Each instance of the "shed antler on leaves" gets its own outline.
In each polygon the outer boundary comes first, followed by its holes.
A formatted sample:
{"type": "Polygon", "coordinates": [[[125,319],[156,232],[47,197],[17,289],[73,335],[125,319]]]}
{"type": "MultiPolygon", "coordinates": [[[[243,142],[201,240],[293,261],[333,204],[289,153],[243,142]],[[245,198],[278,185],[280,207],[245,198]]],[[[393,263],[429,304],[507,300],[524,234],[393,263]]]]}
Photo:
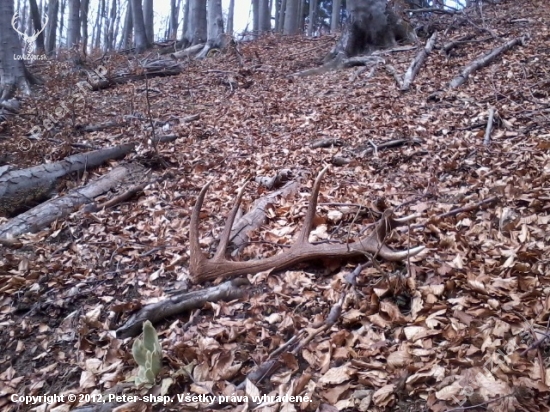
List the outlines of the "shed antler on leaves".
{"type": "Polygon", "coordinates": [[[313,223],[321,181],[328,168],[328,166],[319,173],[313,186],[303,227],[298,235],[296,242],[288,249],[283,252],[262,260],[236,261],[227,260],[225,256],[232,228],[244,191],[245,185],[239,190],[235,204],[228,217],[216,252],[212,258],[208,259],[201,250],[199,242],[199,215],[208,188],[211,183],[206,184],[200,193],[192,213],[190,227],[190,272],[193,282],[198,283],[214,280],[219,277],[230,278],[246,274],[252,274],[271,269],[277,270],[287,268],[301,262],[322,258],[346,258],[364,255],[366,253],[371,253],[389,261],[399,261],[418,254],[423,250],[423,246],[401,251],[394,251],[383,243],[387,234],[396,227],[405,225],[418,216],[413,215],[398,219],[394,217],[393,213],[390,209],[386,210],[372,233],[352,243],[342,244],[327,243],[317,244],[310,244],[308,239],[313,223]]]}

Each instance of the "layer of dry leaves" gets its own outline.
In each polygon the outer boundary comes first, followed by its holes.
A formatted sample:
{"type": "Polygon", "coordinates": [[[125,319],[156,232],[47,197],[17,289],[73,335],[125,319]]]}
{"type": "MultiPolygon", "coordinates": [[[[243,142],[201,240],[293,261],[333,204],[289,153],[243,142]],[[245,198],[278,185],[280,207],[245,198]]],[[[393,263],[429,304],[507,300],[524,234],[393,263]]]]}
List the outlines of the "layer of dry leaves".
{"type": "MultiPolygon", "coordinates": [[[[420,226],[395,233],[390,243],[402,247],[424,244],[427,248],[421,255],[401,264],[380,262],[364,269],[352,289],[344,279],[358,263],[327,261],[251,278],[256,293],[241,301],[215,303],[156,325],[164,352],[164,366],[153,393],[231,394],[255,366],[295,335],[324,320],[335,303],[345,295],[344,310],[336,325],[313,339],[298,355],[283,354],[284,367],[256,385],[259,393],[313,395],[312,403],[273,405],[260,410],[442,411],[482,404],[468,410],[523,411],[549,410],[550,368],[544,334],[548,332],[550,301],[550,95],[550,10],[543,0],[483,6],[483,19],[475,19],[502,39],[480,31],[476,38],[487,40],[463,45],[448,58],[437,51],[432,54],[408,93],[401,93],[383,65],[354,77],[354,69],[297,79],[288,75],[318,65],[335,38],[307,39],[270,36],[239,46],[244,66],[232,51],[190,64],[183,74],[87,93],[85,103],[72,100],[79,78],[70,65],[50,61],[34,68],[48,83],[23,104],[27,114],[2,126],[1,150],[12,152],[12,163],[21,166],[60,159],[81,149],[70,144],[104,147],[130,141],[144,142],[135,157],[165,179],[148,187],[140,198],[99,213],[77,213],[43,231],[23,238],[26,244],[21,250],[0,249],[0,404],[3,410],[30,410],[30,406],[9,403],[10,394],[104,393],[118,384],[122,394],[145,394],[124,381],[137,373],[130,351],[133,339],[117,340],[113,333],[134,309],[166,297],[169,292],[188,287],[188,241],[190,212],[201,186],[214,179],[205,204],[201,226],[203,244],[213,246],[238,188],[251,177],[271,176],[284,167],[310,176],[300,194],[274,205],[268,225],[250,239],[273,242],[250,244],[243,256],[260,258],[277,250],[273,243],[289,243],[299,227],[314,175],[337,155],[353,159],[344,167],[332,166],[322,185],[318,238],[357,237],[362,227],[373,220],[381,202],[397,209],[399,214],[421,213],[420,226]],[[527,41],[470,78],[463,87],[449,91],[446,86],[468,61],[516,36],[528,36],[527,41]],[[26,132],[62,101],[72,111],[26,153],[16,149],[26,132]],[[360,158],[356,149],[398,138],[420,138],[424,143],[379,151],[360,158]],[[167,169],[150,160],[151,118],[155,135],[178,134],[177,142],[158,146],[167,169]],[[126,126],[86,135],[75,133],[72,126],[125,120],[126,126]],[[472,204],[497,195],[498,203],[440,219],[434,217],[458,207],[472,204]],[[499,113],[489,146],[482,145],[490,105],[499,113]],[[344,146],[326,149],[310,149],[310,142],[323,137],[341,138],[344,146]],[[343,213],[339,224],[328,219],[336,210],[343,213]],[[358,217],[356,203],[373,211],[358,217]],[[200,120],[188,123],[182,119],[200,113],[200,120]]],[[[403,74],[416,51],[383,56],[403,74]]],[[[467,22],[439,36],[439,44],[477,30],[467,22]]],[[[66,182],[61,193],[107,171],[114,163],[66,182]]],[[[131,64],[124,55],[92,62],[114,68],[131,64]]],[[[244,202],[246,208],[267,190],[250,183],[244,202]]],[[[160,405],[155,410],[182,410],[183,404],[160,405]]],[[[64,411],[75,405],[49,405],[50,411],[64,411]]],[[[224,410],[246,410],[246,405],[236,404],[224,410]]],[[[446,22],[461,19],[445,16],[446,22]]]]}

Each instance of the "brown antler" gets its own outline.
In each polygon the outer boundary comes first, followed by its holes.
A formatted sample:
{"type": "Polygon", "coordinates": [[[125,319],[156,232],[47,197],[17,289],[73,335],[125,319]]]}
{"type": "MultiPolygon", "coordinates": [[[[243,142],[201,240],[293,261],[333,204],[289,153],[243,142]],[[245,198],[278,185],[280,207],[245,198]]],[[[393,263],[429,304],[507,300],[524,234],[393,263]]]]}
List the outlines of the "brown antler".
{"type": "Polygon", "coordinates": [[[290,248],[281,253],[262,260],[236,261],[230,261],[225,258],[226,249],[228,245],[231,231],[244,191],[245,185],[239,190],[235,204],[228,217],[216,253],[211,259],[207,259],[200,249],[198,228],[200,211],[208,188],[210,183],[206,184],[200,193],[192,213],[190,227],[190,272],[193,282],[198,283],[215,279],[220,276],[228,278],[246,274],[252,274],[271,269],[277,270],[287,268],[301,262],[322,258],[345,258],[364,255],[367,251],[388,260],[393,261],[403,260],[410,256],[418,255],[425,247],[421,246],[402,251],[395,251],[386,246],[383,242],[389,232],[395,228],[406,224],[418,216],[413,215],[399,219],[394,218],[392,210],[386,210],[372,233],[352,243],[344,244],[325,243],[321,244],[310,244],[308,239],[316,209],[321,180],[328,169],[326,166],[319,174],[313,186],[303,228],[298,235],[297,240],[290,248]]]}

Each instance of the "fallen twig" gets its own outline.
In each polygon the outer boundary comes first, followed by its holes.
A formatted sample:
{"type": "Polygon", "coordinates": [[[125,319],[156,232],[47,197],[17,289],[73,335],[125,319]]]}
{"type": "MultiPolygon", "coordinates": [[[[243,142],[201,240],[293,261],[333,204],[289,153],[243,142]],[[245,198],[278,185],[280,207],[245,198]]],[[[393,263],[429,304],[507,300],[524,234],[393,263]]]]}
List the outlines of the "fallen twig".
{"type": "Polygon", "coordinates": [[[420,224],[411,225],[411,228],[414,229],[426,227],[429,224],[447,217],[456,215],[460,213],[469,212],[477,209],[483,207],[488,206],[498,201],[498,196],[494,196],[489,198],[485,199],[473,204],[457,208],[445,213],[436,216],[429,219],[428,222],[420,224]]]}

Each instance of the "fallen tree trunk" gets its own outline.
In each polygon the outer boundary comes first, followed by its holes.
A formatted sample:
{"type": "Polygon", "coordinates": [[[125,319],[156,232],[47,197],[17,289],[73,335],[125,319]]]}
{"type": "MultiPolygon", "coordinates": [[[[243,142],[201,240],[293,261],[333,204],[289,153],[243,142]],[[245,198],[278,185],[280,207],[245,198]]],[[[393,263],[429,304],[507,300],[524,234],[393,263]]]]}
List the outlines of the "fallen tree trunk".
{"type": "Polygon", "coordinates": [[[119,158],[133,151],[135,145],[132,143],[70,156],[61,161],[50,164],[44,164],[25,169],[10,171],[0,175],[0,215],[7,216],[31,204],[38,203],[49,197],[55,186],[58,179],[70,173],[83,171],[88,168],[96,167],[108,160],[119,158]]]}
{"type": "Polygon", "coordinates": [[[239,248],[246,245],[248,241],[248,233],[259,228],[264,224],[267,217],[266,212],[267,206],[275,201],[279,196],[286,197],[297,192],[300,186],[299,182],[295,181],[291,181],[280,189],[265,196],[255,201],[251,211],[246,214],[236,221],[232,227],[230,238],[230,242],[234,247],[239,248]]]}
{"type": "Polygon", "coordinates": [[[94,91],[106,89],[115,84],[124,84],[133,81],[142,80],[153,77],[161,77],[177,75],[182,72],[182,66],[172,60],[156,60],[140,66],[137,68],[130,68],[126,70],[121,70],[107,76],[100,77],[93,73],[88,73],[88,83],[94,91]]]}
{"type": "Polygon", "coordinates": [[[73,212],[81,205],[91,203],[94,198],[118,186],[126,180],[132,175],[142,172],[143,167],[133,164],[127,164],[129,165],[119,166],[100,178],[83,187],[72,190],[65,196],[50,200],[12,219],[0,227],[0,238],[8,239],[26,233],[39,231],[57,219],[64,217],[73,212]]]}
{"type": "Polygon", "coordinates": [[[183,59],[187,57],[191,57],[195,55],[200,52],[205,45],[204,43],[201,43],[194,46],[189,47],[183,50],[181,50],[171,54],[170,57],[175,60],[178,60],[183,59]]]}
{"type": "Polygon", "coordinates": [[[241,278],[228,281],[216,286],[201,290],[174,295],[169,298],[153,304],[147,305],[129,318],[124,325],[117,329],[116,334],[118,338],[122,339],[139,335],[142,331],[142,324],[147,320],[154,324],[168,317],[195,309],[202,308],[205,303],[223,300],[227,301],[237,299],[242,297],[249,291],[245,288],[241,288],[241,286],[250,285],[247,279],[241,278]]]}
{"type": "Polygon", "coordinates": [[[424,63],[430,53],[433,49],[437,38],[437,32],[434,32],[427,42],[425,47],[418,53],[412,62],[404,76],[403,82],[400,86],[400,91],[405,91],[409,90],[411,84],[414,80],[417,75],[420,68],[424,63]]]}
{"type": "Polygon", "coordinates": [[[466,82],[470,75],[477,70],[488,65],[497,58],[497,57],[506,52],[515,46],[524,43],[524,38],[516,38],[509,41],[503,45],[499,47],[494,49],[490,52],[476,59],[462,70],[462,72],[451,81],[450,86],[451,88],[455,88],[461,85],[466,82]]]}

